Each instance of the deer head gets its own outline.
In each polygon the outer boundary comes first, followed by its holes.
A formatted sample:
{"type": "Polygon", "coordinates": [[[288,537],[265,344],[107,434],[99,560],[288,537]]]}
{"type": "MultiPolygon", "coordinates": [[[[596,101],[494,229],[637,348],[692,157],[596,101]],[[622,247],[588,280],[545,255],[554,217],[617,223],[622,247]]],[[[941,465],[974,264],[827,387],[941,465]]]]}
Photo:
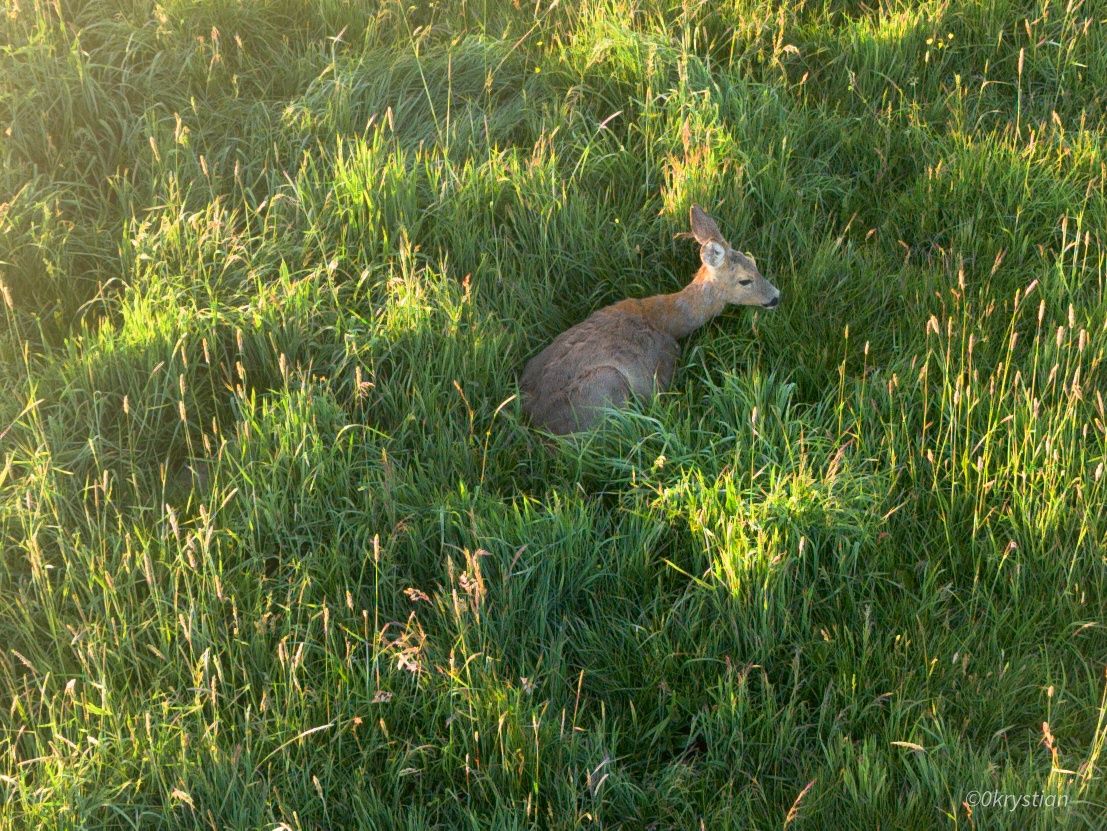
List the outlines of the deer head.
{"type": "Polygon", "coordinates": [[[780,302],[780,291],[761,274],[753,257],[732,248],[722,235],[713,219],[699,205],[693,205],[690,212],[691,232],[701,247],[700,252],[704,270],[703,279],[712,281],[719,296],[729,304],[775,308],[780,302]]]}

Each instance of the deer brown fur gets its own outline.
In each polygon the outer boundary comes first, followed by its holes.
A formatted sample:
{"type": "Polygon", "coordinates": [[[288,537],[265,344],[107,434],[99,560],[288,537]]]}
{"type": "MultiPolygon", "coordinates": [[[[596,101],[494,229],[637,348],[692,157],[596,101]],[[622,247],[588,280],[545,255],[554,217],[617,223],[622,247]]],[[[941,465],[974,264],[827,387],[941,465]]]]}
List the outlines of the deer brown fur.
{"type": "Polygon", "coordinates": [[[527,364],[520,380],[523,408],[534,424],[553,433],[562,434],[589,429],[605,407],[620,407],[630,396],[645,398],[670,386],[680,349],[676,342],[719,314],[727,305],[777,306],[781,292],[761,275],[752,257],[730,248],[713,219],[695,204],[690,212],[692,235],[700,245],[701,266],[690,283],[679,292],[638,299],[625,299],[599,310],[558,336],[527,364]]]}

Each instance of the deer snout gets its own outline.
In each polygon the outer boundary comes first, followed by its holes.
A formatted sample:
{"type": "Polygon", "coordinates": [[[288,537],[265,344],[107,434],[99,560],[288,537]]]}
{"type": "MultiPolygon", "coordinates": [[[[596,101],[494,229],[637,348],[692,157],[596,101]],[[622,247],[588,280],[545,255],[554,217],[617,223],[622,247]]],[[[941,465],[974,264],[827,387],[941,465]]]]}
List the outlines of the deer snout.
{"type": "Polygon", "coordinates": [[[781,292],[773,286],[772,295],[767,301],[762,304],[764,308],[772,309],[777,307],[780,302],[781,292]]]}

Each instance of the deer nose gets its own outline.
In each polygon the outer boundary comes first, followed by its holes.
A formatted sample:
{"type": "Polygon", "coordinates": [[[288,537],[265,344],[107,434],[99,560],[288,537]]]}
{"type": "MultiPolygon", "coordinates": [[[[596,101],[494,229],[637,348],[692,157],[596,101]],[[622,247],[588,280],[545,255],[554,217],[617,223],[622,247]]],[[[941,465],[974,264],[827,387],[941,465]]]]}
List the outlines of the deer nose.
{"type": "Polygon", "coordinates": [[[778,306],[780,301],[780,298],[779,294],[771,300],[762,305],[766,308],[774,308],[778,306]]]}

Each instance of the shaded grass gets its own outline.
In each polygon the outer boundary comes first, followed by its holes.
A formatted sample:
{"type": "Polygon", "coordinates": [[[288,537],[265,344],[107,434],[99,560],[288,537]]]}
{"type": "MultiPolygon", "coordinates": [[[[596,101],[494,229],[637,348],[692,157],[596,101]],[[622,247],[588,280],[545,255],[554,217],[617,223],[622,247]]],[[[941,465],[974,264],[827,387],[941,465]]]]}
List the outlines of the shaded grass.
{"type": "Polygon", "coordinates": [[[370,15],[344,3],[11,5],[5,18],[0,111],[11,128],[3,144],[0,262],[6,291],[0,384],[0,610],[4,821],[17,826],[324,827],[1095,827],[1104,810],[1104,571],[1105,355],[1104,28],[1089,5],[994,2],[909,4],[380,4],[370,15]],[[558,331],[610,300],[678,288],[695,259],[679,233],[690,201],[713,205],[725,230],[785,292],[776,314],[731,311],[687,341],[674,390],[573,441],[546,442],[519,420],[516,371],[558,331]],[[1064,795],[1065,808],[969,809],[969,791],[1064,795]]]}

